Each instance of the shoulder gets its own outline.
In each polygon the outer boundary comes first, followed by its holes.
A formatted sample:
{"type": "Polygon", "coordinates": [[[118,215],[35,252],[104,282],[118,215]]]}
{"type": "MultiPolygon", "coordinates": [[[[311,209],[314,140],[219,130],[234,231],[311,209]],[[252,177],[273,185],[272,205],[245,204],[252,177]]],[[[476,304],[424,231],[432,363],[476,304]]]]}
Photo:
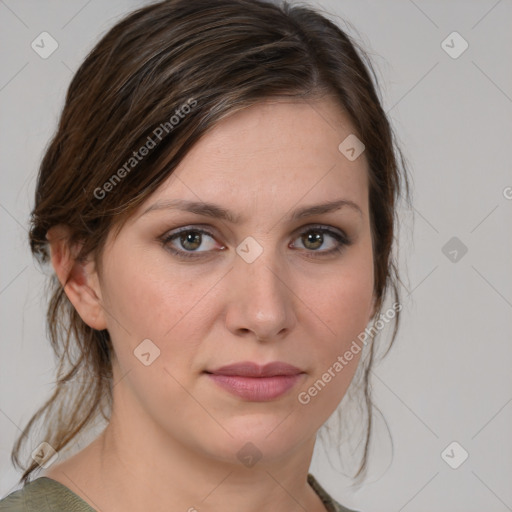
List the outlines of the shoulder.
{"type": "Polygon", "coordinates": [[[318,495],[320,497],[326,508],[330,512],[360,512],[348,508],[342,505],[332,498],[327,492],[319,483],[312,474],[308,474],[308,482],[318,495]]]}
{"type": "Polygon", "coordinates": [[[56,481],[46,477],[40,477],[26,484],[20,489],[13,492],[0,500],[0,512],[96,512],[88,504],[64,485],[56,481]]]}

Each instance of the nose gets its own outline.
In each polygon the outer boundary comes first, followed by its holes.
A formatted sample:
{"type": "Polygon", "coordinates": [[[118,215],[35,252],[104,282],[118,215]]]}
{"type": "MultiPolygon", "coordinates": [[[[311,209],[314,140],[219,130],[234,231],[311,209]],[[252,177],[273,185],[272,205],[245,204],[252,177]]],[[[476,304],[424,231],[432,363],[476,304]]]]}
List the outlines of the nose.
{"type": "Polygon", "coordinates": [[[295,308],[299,299],[293,292],[289,277],[283,263],[279,262],[271,250],[263,250],[262,254],[250,264],[241,257],[237,256],[234,263],[234,267],[229,274],[230,281],[229,286],[231,291],[226,316],[226,327],[234,334],[238,336],[253,337],[260,341],[271,341],[281,338],[293,330],[296,322],[295,308]]]}

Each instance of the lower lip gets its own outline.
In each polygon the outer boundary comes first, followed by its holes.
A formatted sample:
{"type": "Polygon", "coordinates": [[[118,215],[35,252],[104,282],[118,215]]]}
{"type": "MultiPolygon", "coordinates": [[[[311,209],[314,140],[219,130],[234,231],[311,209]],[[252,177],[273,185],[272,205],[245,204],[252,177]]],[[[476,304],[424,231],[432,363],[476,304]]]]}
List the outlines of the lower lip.
{"type": "Polygon", "coordinates": [[[247,400],[254,401],[269,401],[277,398],[283,395],[297,384],[304,374],[301,374],[266,377],[247,377],[232,375],[206,374],[218,385],[235,395],[247,400]]]}

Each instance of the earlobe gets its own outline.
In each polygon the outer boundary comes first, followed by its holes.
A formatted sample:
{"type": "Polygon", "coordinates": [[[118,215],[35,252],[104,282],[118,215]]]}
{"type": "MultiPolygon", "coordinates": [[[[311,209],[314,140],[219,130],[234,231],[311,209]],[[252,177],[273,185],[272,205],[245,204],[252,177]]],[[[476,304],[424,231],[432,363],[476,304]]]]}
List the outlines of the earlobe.
{"type": "Polygon", "coordinates": [[[70,233],[68,226],[60,225],[51,227],[46,236],[50,246],[51,262],[58,278],[68,298],[75,308],[84,322],[91,327],[97,330],[107,329],[105,314],[102,304],[101,289],[93,260],[81,261],[76,260],[82,244],[69,245],[70,233]]]}

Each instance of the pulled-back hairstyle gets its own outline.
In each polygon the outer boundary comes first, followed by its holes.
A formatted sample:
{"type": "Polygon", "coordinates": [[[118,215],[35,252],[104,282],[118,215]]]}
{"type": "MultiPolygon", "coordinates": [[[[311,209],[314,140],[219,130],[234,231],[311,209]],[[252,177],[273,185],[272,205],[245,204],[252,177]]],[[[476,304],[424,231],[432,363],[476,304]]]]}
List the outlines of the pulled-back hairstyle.
{"type": "MultiPolygon", "coordinates": [[[[257,102],[274,97],[299,98],[308,101],[329,93],[346,112],[364,145],[369,172],[369,205],[373,245],[376,306],[375,319],[381,313],[388,290],[399,300],[397,265],[392,251],[397,225],[397,202],[403,189],[409,195],[406,165],[377,94],[377,79],[367,56],[334,22],[307,6],[269,3],[262,0],[166,0],[132,12],[109,30],[85,59],[70,83],[58,128],[45,153],[39,170],[29,236],[31,251],[41,264],[49,263],[47,232],[53,225],[64,224],[71,230],[70,244],[81,243],[80,260],[92,253],[99,272],[103,247],[111,229],[117,234],[131,213],[168,178],[194,144],[221,119],[257,102]],[[148,143],[148,137],[159,142],[135,166],[125,166],[135,150],[148,143]]],[[[54,274],[49,279],[50,297],[47,315],[48,335],[59,364],[54,393],[30,420],[12,449],[11,462],[24,471],[19,481],[27,483],[39,463],[30,457],[25,465],[19,461],[22,445],[29,440],[30,452],[43,440],[60,452],[100,415],[108,421],[112,405],[112,344],[108,331],[91,329],[77,313],[54,274]],[[44,437],[33,440],[29,435],[39,421],[45,426],[44,437]]],[[[369,375],[374,359],[375,340],[371,341],[368,355],[358,368],[365,400],[358,400],[368,408],[364,454],[356,476],[365,472],[372,421],[369,375]]],[[[397,310],[392,338],[387,353],[397,334],[399,315],[397,310]]]]}

